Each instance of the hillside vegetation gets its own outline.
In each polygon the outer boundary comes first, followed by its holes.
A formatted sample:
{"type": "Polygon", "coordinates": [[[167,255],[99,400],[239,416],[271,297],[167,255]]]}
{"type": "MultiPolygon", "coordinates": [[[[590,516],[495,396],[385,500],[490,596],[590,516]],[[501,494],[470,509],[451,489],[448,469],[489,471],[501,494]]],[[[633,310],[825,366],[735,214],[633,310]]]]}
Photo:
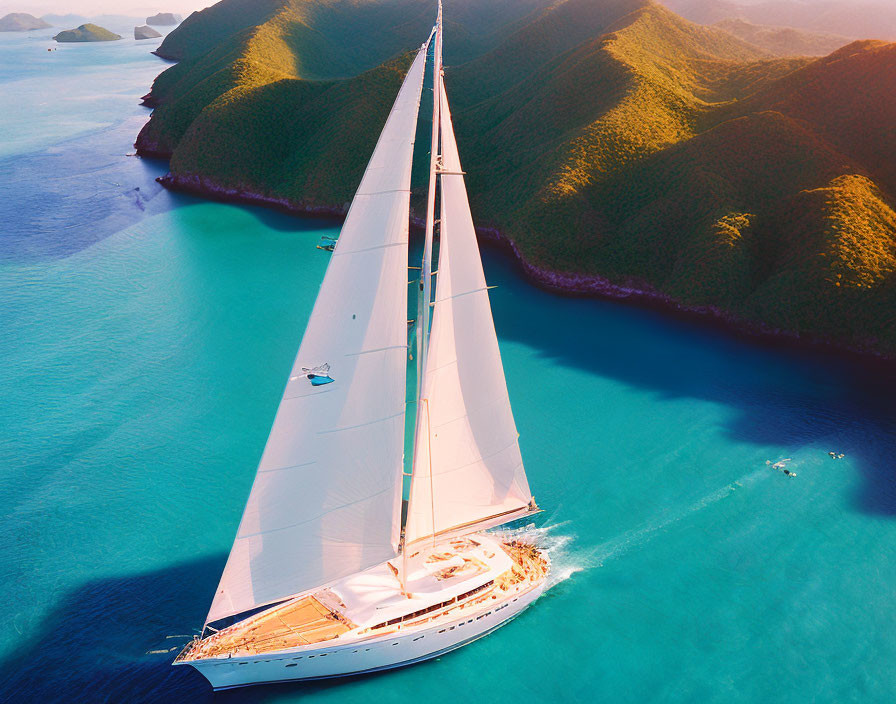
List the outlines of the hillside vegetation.
{"type": "Polygon", "coordinates": [[[86,42],[109,41],[121,40],[121,36],[95,24],[88,23],[71,30],[65,30],[52,37],[58,42],[86,42]]]}
{"type": "MultiPolygon", "coordinates": [[[[511,238],[526,261],[544,271],[579,277],[600,277],[617,286],[655,292],[688,307],[712,309],[749,324],[892,355],[896,354],[896,199],[896,44],[857,41],[821,59],[784,55],[718,28],[698,26],[647,0],[570,0],[540,3],[467,1],[446,9],[446,78],[475,218],[511,238]]],[[[305,208],[341,208],[351,197],[415,48],[428,32],[433,12],[414,0],[284,0],[269,3],[228,0],[192,16],[166,38],[160,51],[183,59],[156,79],[151,98],[159,105],[137,141],[142,152],[170,153],[172,182],[204,190],[261,196],[305,208]],[[365,37],[351,52],[341,53],[362,25],[365,37]]]]}

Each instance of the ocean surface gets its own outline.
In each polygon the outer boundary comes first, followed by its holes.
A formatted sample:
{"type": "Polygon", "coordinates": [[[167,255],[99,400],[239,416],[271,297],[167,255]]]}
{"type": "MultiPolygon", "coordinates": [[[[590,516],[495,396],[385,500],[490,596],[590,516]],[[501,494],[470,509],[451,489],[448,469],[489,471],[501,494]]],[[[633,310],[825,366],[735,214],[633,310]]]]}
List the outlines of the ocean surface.
{"type": "Polygon", "coordinates": [[[554,561],[554,586],[522,616],[488,638],[427,664],[356,679],[256,688],[213,696],[204,679],[190,669],[169,667],[178,649],[201,626],[234,534],[277,403],[329,256],[314,247],[335,225],[168,193],[155,182],[167,164],[127,156],[149,111],[137,102],[166,63],[148,53],[158,42],[59,45],[56,52],[49,31],[0,36],[0,668],[0,700],[12,702],[470,702],[896,702],[896,384],[879,371],[829,357],[748,343],[699,324],[620,304],[552,296],[527,285],[500,252],[483,251],[496,322],[530,482],[543,512],[537,528],[554,561]],[[787,458],[794,479],[765,464],[787,458]]]}

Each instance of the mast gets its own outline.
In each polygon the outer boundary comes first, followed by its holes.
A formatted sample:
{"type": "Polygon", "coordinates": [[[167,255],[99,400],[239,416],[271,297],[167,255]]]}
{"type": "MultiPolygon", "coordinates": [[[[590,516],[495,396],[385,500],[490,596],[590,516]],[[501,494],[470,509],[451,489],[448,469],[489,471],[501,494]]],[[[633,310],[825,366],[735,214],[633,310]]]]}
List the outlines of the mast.
{"type": "Polygon", "coordinates": [[[205,624],[302,594],[396,557],[400,537],[407,364],[407,268],[411,165],[428,42],[417,54],[401,86],[353,200],[331,258],[286,386],[229,556],[205,624]]]}
{"type": "Polygon", "coordinates": [[[433,113],[431,137],[430,163],[424,248],[422,260],[420,288],[423,302],[422,311],[422,325],[417,327],[418,357],[418,389],[417,398],[419,410],[420,393],[422,386],[423,361],[426,355],[429,331],[432,273],[432,259],[437,166],[439,159],[439,144],[440,122],[439,118],[440,98],[440,80],[442,64],[441,52],[442,40],[442,6],[440,0],[435,32],[433,71],[433,113]]]}
{"type": "MultiPolygon", "coordinates": [[[[439,117],[442,59],[441,55],[442,41],[442,4],[439,0],[436,25],[434,31],[433,70],[433,104],[431,138],[430,160],[424,247],[422,257],[418,296],[418,310],[416,335],[417,349],[417,368],[416,418],[415,429],[421,422],[422,416],[426,411],[421,400],[425,359],[428,345],[430,313],[432,296],[431,290],[432,278],[432,258],[437,180],[437,167],[440,159],[439,147],[440,122],[439,117]]],[[[402,543],[402,566],[399,579],[404,592],[407,572],[407,552],[402,543]]],[[[413,483],[413,466],[411,483],[413,483]]]]}

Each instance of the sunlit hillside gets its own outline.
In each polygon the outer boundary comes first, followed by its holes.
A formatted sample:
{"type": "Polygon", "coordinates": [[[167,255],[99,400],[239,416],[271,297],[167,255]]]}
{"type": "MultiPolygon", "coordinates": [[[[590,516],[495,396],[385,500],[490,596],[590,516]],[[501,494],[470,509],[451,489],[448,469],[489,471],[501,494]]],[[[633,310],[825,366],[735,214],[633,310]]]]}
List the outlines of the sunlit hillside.
{"type": "MultiPolygon", "coordinates": [[[[750,324],[896,355],[896,223],[893,211],[896,199],[896,43],[854,42],[821,59],[783,55],[782,46],[737,38],[730,30],[693,24],[650,0],[563,0],[554,3],[468,0],[446,8],[446,79],[474,214],[479,224],[496,228],[515,243],[526,261],[542,270],[604,279],[611,284],[661,294],[682,305],[713,310],[750,324]]],[[[151,97],[159,105],[137,143],[143,151],[170,154],[174,184],[282,201],[295,207],[340,209],[351,197],[411,57],[432,23],[432,8],[415,0],[279,0],[264,6],[244,0],[228,0],[189,19],[166,39],[160,51],[185,58],[158,78],[151,97]],[[343,51],[362,26],[365,38],[352,52],[343,51]]],[[[804,35],[793,42],[814,42],[817,35],[804,35]]]]}

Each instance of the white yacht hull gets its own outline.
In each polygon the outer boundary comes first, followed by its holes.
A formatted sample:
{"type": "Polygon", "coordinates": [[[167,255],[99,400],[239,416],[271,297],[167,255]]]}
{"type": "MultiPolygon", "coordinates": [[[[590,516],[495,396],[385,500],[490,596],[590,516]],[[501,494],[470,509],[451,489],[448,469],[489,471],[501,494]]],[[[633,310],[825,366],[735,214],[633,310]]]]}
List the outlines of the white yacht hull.
{"type": "Polygon", "coordinates": [[[483,637],[513,619],[542,594],[545,585],[543,581],[527,592],[511,596],[453,620],[444,620],[391,634],[337,645],[322,644],[314,649],[300,648],[250,656],[199,660],[186,663],[196,668],[216,690],[259,684],[329,678],[362,674],[400,667],[436,657],[483,637]]]}

